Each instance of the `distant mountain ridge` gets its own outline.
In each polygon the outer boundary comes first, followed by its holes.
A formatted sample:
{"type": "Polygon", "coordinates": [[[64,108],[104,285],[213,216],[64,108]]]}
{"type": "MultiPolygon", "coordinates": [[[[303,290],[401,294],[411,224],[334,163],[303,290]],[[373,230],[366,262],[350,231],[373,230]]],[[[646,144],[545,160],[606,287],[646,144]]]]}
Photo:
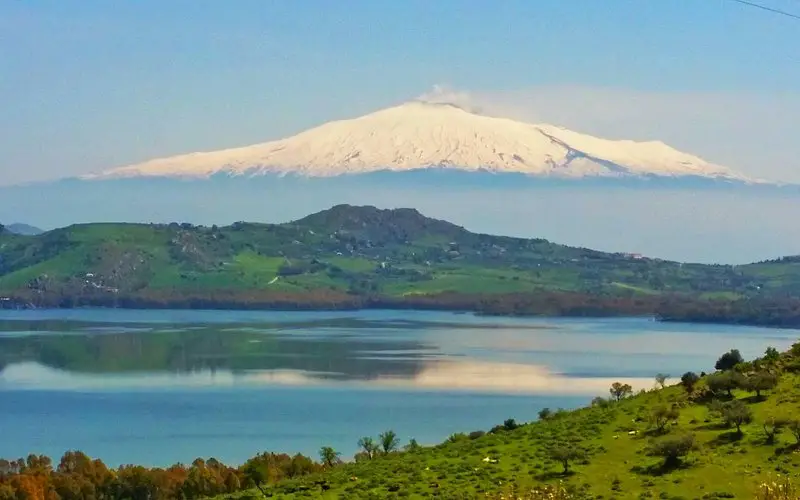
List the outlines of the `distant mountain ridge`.
{"type": "Polygon", "coordinates": [[[22,223],[13,223],[4,226],[5,230],[15,234],[26,235],[36,235],[40,234],[44,232],[44,230],[34,226],[22,223]]]}
{"type": "Polygon", "coordinates": [[[7,304],[27,304],[46,307],[101,306],[130,307],[251,308],[321,309],[367,307],[414,307],[483,310],[513,314],[530,313],[599,315],[614,314],[655,314],[659,305],[676,297],[694,301],[722,298],[748,300],[800,295],[800,270],[792,259],[741,266],[682,264],[634,254],[612,253],[557,244],[550,241],[472,233],[457,225],[427,217],[413,209],[379,209],[372,206],[339,205],[285,224],[259,224],[240,222],[225,227],[184,224],[81,224],[50,231],[37,236],[24,236],[5,231],[0,234],[0,297],[7,304]]]}
{"type": "Polygon", "coordinates": [[[687,176],[747,182],[752,180],[730,169],[674,149],[659,141],[642,142],[601,139],[548,124],[532,124],[477,114],[451,104],[413,101],[356,118],[329,122],[284,139],[244,147],[208,152],[196,152],[113,169],[84,178],[91,179],[146,177],[174,177],[205,178],[219,174],[234,175],[292,174],[313,177],[331,177],[389,171],[410,171],[438,168],[498,173],[520,173],[528,176],[575,179],[601,177],[619,178],[644,176],[673,177],[687,176]]]}

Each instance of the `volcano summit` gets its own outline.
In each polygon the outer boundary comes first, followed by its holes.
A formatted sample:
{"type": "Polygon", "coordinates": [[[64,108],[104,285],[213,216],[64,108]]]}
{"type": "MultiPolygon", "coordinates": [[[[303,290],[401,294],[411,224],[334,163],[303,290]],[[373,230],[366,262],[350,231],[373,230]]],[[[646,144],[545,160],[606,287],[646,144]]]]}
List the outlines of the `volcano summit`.
{"type": "Polygon", "coordinates": [[[452,104],[416,100],[356,118],[329,122],[287,138],[255,145],[209,152],[199,152],[152,160],[91,175],[86,178],[176,177],[203,178],[219,174],[254,176],[268,174],[292,174],[308,177],[328,177],[384,171],[404,171],[438,168],[499,173],[514,173],[540,177],[578,179],[588,177],[700,177],[710,179],[746,181],[745,177],[727,168],[677,150],[659,141],[641,142],[603,139],[546,124],[533,124],[478,114],[452,104]]]}

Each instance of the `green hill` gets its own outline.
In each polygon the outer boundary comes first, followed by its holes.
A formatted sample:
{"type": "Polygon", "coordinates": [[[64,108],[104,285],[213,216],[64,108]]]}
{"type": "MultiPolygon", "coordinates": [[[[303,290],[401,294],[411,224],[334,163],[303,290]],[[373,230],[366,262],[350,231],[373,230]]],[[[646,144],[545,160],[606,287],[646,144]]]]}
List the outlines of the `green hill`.
{"type": "Polygon", "coordinates": [[[769,349],[764,358],[701,378],[697,383],[655,388],[630,397],[623,387],[617,394],[621,400],[597,398],[590,407],[574,411],[541,412],[539,421],[521,425],[509,420],[496,428],[452,435],[445,443],[431,447],[406,446],[404,451],[374,452],[371,459],[363,452],[353,462],[336,466],[323,472],[270,483],[264,490],[275,498],[486,498],[487,494],[527,491],[544,485],[561,486],[575,499],[632,499],[647,498],[682,499],[754,498],[762,483],[782,477],[798,481],[800,471],[800,343],[789,352],[781,355],[769,349]]]}
{"type": "Polygon", "coordinates": [[[380,210],[376,208],[341,205],[287,224],[236,223],[226,227],[204,227],[185,224],[80,224],[35,235],[21,235],[6,231],[0,232],[0,296],[15,303],[48,306],[102,305],[128,307],[290,307],[319,308],[356,307],[451,307],[505,313],[653,313],[668,297],[706,301],[773,300],[800,295],[800,260],[790,259],[743,266],[684,264],[637,256],[570,247],[539,239],[524,239],[472,233],[451,223],[428,218],[413,209],[380,210]]]}

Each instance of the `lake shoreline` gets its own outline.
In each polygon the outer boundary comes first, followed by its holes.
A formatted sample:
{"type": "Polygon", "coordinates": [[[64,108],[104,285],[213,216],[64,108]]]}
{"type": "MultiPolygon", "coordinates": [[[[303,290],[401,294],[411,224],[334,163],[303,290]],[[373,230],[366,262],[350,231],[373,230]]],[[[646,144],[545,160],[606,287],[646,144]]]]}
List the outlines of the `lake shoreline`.
{"type": "Polygon", "coordinates": [[[16,297],[4,297],[0,302],[0,310],[73,309],[174,310],[309,312],[390,310],[395,311],[428,311],[466,313],[487,317],[559,318],[647,318],[666,323],[716,324],[721,325],[800,329],[800,316],[790,309],[786,314],[774,311],[776,302],[724,301],[701,300],[683,296],[645,297],[611,297],[565,292],[546,292],[539,294],[511,294],[473,295],[454,293],[400,297],[366,296],[341,294],[318,296],[312,294],[277,298],[273,300],[237,300],[236,296],[217,298],[201,295],[191,297],[155,298],[132,296],[61,296],[40,297],[36,300],[16,297]],[[769,315],[761,314],[769,308],[769,315]]]}

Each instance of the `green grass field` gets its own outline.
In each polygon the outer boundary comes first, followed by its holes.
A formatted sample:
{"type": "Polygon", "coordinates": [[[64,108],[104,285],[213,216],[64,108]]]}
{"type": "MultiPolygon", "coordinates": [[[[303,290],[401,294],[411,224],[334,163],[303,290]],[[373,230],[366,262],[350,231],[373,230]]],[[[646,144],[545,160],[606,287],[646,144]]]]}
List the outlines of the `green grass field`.
{"type": "MultiPolygon", "coordinates": [[[[711,381],[701,380],[690,394],[681,384],[651,390],[617,401],[606,400],[572,412],[555,412],[541,420],[517,426],[510,421],[487,433],[488,429],[455,435],[440,445],[392,452],[336,466],[323,473],[270,484],[265,491],[275,499],[481,498],[514,490],[522,491],[545,485],[563,486],[572,499],[755,499],[761,484],[779,477],[800,478],[800,343],[779,360],[757,365],[740,365],[739,371],[757,370],[781,374],[777,386],[758,397],[750,390],[735,389],[730,397],[724,391],[710,392],[711,381]],[[694,436],[693,449],[672,462],[649,453],[654,444],[688,435],[694,436]],[[714,404],[740,402],[748,414],[740,430],[713,411],[714,404]],[[771,441],[765,431],[774,417],[788,422],[771,441]],[[559,449],[575,452],[568,462],[569,471],[564,473],[564,464],[556,458],[559,449]],[[676,411],[659,421],[653,416],[665,409],[676,411]]],[[[257,495],[254,490],[233,497],[257,495]]],[[[536,418],[532,407],[531,421],[536,418]]]]}

